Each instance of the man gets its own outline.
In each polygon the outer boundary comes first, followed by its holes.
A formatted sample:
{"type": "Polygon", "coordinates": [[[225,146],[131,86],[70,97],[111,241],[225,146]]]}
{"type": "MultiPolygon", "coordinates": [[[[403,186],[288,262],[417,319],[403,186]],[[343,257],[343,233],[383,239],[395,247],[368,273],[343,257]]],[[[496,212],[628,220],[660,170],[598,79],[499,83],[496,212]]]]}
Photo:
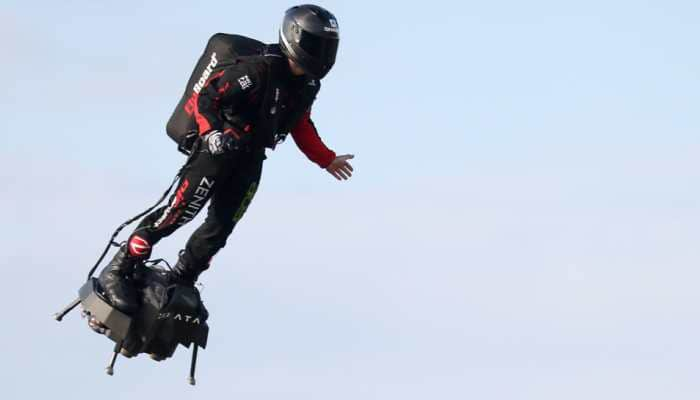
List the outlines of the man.
{"type": "Polygon", "coordinates": [[[311,106],[320,88],[320,81],[334,65],[339,38],[337,21],[330,12],[316,5],[302,5],[287,10],[280,31],[278,44],[268,45],[241,36],[218,34],[213,36],[180,103],[168,123],[168,134],[192,153],[181,175],[177,190],[166,205],[147,215],[98,277],[107,299],[116,307],[128,314],[136,311],[139,304],[131,279],[136,265],[149,257],[155,244],[195,217],[207,201],[211,201],[205,222],[192,234],[173,269],[173,279],[181,284],[193,285],[200,273],[208,268],[211,258],[221,249],[255,194],[260,178],[266,147],[273,148],[289,131],[298,146],[307,157],[339,180],[349,178],[353,170],[348,161],[353,155],[337,155],[322,142],[310,117],[311,106]],[[245,47],[255,51],[240,50],[245,47]]]}

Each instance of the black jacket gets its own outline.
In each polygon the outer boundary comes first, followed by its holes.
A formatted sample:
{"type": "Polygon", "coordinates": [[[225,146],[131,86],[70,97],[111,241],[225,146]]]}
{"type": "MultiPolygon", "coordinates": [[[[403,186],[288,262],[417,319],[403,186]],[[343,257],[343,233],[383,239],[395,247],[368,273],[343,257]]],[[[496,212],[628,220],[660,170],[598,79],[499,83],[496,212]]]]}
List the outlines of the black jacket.
{"type": "Polygon", "coordinates": [[[184,96],[168,123],[168,134],[175,139],[193,132],[203,135],[213,130],[220,130],[234,135],[256,147],[274,147],[310,109],[320,88],[320,81],[303,76],[299,77],[292,74],[287,59],[280,50],[278,45],[262,45],[254,55],[232,57],[229,61],[222,59],[222,47],[236,39],[253,40],[233,35],[216,34],[211,39],[195,73],[202,71],[201,75],[193,74],[184,96]]]}

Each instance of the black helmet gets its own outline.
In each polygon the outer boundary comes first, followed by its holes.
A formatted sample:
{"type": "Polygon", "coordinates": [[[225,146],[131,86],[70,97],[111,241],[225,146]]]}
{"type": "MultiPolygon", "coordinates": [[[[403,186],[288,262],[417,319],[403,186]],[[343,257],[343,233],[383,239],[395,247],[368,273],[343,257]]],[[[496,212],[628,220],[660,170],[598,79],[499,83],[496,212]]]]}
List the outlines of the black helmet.
{"type": "Polygon", "coordinates": [[[323,78],[334,64],[337,51],[339,38],[338,23],[333,14],[321,7],[314,5],[302,5],[293,7],[286,11],[280,31],[280,45],[284,54],[300,66],[304,72],[314,78],[319,79],[323,78]]]}

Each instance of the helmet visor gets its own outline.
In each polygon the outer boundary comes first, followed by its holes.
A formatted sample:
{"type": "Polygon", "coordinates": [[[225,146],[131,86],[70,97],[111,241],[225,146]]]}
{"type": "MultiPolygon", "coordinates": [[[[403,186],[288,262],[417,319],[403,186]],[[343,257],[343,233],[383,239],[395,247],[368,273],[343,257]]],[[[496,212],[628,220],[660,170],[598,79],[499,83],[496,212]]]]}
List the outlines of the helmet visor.
{"type": "Polygon", "coordinates": [[[334,64],[338,46],[338,39],[319,36],[302,30],[298,42],[301,49],[310,56],[318,61],[322,64],[329,67],[334,64]]]}

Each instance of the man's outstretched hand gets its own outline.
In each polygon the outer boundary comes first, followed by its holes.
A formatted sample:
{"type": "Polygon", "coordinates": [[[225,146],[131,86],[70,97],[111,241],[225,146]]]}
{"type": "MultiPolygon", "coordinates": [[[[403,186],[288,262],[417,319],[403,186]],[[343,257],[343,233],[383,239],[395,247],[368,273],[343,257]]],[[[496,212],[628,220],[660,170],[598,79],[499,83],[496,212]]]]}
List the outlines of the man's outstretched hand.
{"type": "Polygon", "coordinates": [[[345,155],[337,156],[326,169],[329,173],[339,180],[346,180],[352,176],[353,169],[348,160],[353,159],[354,155],[349,155],[345,155]]]}

